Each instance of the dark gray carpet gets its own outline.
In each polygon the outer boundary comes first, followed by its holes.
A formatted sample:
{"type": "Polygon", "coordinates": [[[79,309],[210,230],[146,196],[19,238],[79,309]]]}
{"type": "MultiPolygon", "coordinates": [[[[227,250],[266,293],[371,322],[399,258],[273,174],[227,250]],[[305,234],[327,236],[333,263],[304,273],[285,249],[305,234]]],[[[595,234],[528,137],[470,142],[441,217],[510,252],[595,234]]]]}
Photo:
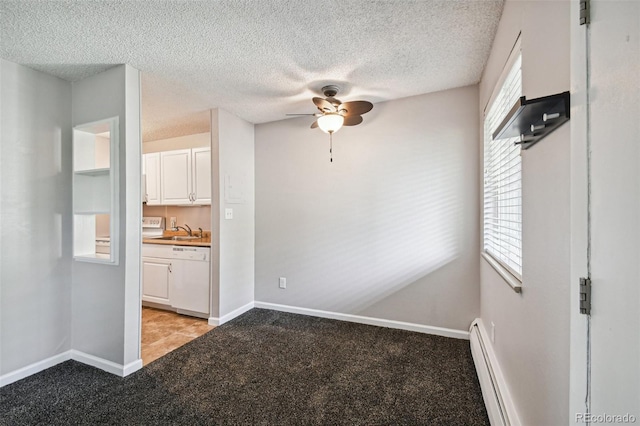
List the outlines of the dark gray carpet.
{"type": "Polygon", "coordinates": [[[202,336],[126,378],[121,378],[73,361],[69,361],[0,389],[0,425],[96,424],[160,425],[239,424],[286,425],[322,424],[377,425],[489,425],[467,341],[259,309],[253,309],[240,317],[202,336]]]}

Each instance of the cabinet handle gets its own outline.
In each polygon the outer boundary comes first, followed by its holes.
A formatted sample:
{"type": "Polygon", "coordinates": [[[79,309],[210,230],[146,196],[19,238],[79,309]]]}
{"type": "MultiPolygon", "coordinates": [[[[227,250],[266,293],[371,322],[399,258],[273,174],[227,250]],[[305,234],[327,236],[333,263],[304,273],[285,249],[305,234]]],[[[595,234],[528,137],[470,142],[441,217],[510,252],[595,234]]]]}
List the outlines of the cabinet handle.
{"type": "Polygon", "coordinates": [[[172,264],[169,264],[168,267],[169,273],[172,273],[172,264]]]}

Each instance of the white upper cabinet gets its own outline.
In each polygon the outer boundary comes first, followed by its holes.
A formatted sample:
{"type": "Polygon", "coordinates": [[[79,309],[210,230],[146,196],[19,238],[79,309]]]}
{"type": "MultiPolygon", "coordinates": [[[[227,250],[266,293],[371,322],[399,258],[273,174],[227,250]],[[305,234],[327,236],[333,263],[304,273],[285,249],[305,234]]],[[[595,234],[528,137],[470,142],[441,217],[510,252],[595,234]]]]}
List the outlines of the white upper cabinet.
{"type": "Polygon", "coordinates": [[[161,205],[161,194],[160,153],[156,152],[156,153],[143,154],[143,170],[145,182],[143,197],[143,201],[147,203],[147,205],[161,205]]]}
{"type": "Polygon", "coordinates": [[[169,205],[177,205],[192,204],[191,194],[192,166],[190,149],[167,151],[160,153],[161,163],[161,194],[162,204],[169,205]]]}
{"type": "Polygon", "coordinates": [[[211,204],[211,149],[207,147],[205,148],[196,148],[192,149],[192,199],[194,204],[211,204]]]}
{"type": "Polygon", "coordinates": [[[149,187],[151,181],[149,169],[151,162],[146,163],[148,204],[177,205],[211,205],[211,151],[209,147],[199,148],[165,151],[159,153],[160,163],[160,183],[159,187],[160,199],[159,203],[150,203],[152,197],[149,187]]]}

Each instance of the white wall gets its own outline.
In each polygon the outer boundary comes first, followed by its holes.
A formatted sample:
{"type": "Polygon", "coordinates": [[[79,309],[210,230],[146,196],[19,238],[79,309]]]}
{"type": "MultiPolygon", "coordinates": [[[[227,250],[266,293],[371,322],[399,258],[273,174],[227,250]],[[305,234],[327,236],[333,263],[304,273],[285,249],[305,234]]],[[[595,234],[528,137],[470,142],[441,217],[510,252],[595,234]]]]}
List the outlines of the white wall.
{"type": "MultiPolygon", "coordinates": [[[[522,154],[523,211],[523,273],[522,294],[516,294],[485,260],[481,260],[481,315],[486,328],[495,323],[495,342],[493,346],[523,424],[567,424],[569,397],[569,316],[570,241],[570,126],[566,124],[522,154]]],[[[489,59],[480,84],[480,109],[482,114],[517,37],[521,31],[523,94],[529,99],[570,90],[569,2],[507,1],[489,59]]]]}
{"type": "Polygon", "coordinates": [[[71,84],[59,79],[5,60],[1,60],[1,87],[0,206],[1,228],[0,255],[0,376],[7,373],[64,352],[71,348],[71,135],[71,84]]]}
{"type": "Polygon", "coordinates": [[[219,127],[219,109],[210,109],[211,161],[212,196],[211,215],[211,254],[210,252],[211,290],[210,323],[213,325],[219,324],[220,311],[220,287],[219,283],[220,279],[220,219],[221,221],[219,201],[220,203],[220,185],[219,176],[220,172],[219,127]]]}
{"type": "Polygon", "coordinates": [[[329,135],[309,128],[310,118],[290,119],[256,126],[256,301],[464,330],[479,313],[478,255],[478,91],[473,86],[377,104],[358,127],[345,127],[334,135],[334,162],[329,162],[329,135]],[[287,290],[278,289],[278,277],[287,277],[287,290]]]}
{"type": "Polygon", "coordinates": [[[119,159],[120,173],[120,197],[119,262],[118,266],[76,262],[72,263],[73,277],[72,300],[72,347],[76,350],[123,366],[139,359],[140,283],[141,205],[140,201],[141,175],[141,147],[139,121],[140,106],[139,72],[127,65],[121,65],[72,84],[72,94],[73,126],[119,115],[120,135],[119,159]]]}
{"type": "MultiPolygon", "coordinates": [[[[254,141],[254,125],[243,120],[219,108],[216,113],[217,123],[212,125],[212,132],[217,129],[217,145],[216,154],[212,154],[212,160],[217,160],[217,164],[211,169],[217,171],[215,183],[218,187],[219,211],[219,225],[218,233],[219,263],[219,309],[218,314],[221,318],[253,301],[254,297],[255,212],[254,141]],[[225,208],[233,209],[233,219],[225,220],[225,208]]],[[[217,247],[212,243],[213,250],[217,247]]]]}
{"type": "Polygon", "coordinates": [[[125,203],[125,234],[120,237],[124,239],[125,251],[125,280],[123,284],[125,288],[124,299],[124,352],[123,365],[128,367],[127,374],[134,370],[142,367],[140,348],[141,340],[141,284],[142,280],[141,255],[141,237],[142,206],[140,202],[141,198],[142,158],[141,129],[141,76],[139,71],[128,65],[124,65],[125,79],[125,138],[124,143],[125,161],[121,167],[125,168],[124,195],[120,201],[125,203]]]}

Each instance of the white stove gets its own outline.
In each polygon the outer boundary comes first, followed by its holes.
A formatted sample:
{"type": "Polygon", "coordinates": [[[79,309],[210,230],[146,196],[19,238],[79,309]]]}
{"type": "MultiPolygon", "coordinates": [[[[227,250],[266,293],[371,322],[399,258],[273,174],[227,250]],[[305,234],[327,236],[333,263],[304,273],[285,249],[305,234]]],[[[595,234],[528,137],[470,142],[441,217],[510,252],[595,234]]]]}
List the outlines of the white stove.
{"type": "Polygon", "coordinates": [[[163,232],[165,228],[165,217],[142,217],[142,238],[159,238],[163,236],[163,232]]]}
{"type": "Polygon", "coordinates": [[[96,237],[96,246],[95,250],[96,254],[106,254],[106,255],[110,254],[110,237],[108,236],[100,236],[96,237]]]}

